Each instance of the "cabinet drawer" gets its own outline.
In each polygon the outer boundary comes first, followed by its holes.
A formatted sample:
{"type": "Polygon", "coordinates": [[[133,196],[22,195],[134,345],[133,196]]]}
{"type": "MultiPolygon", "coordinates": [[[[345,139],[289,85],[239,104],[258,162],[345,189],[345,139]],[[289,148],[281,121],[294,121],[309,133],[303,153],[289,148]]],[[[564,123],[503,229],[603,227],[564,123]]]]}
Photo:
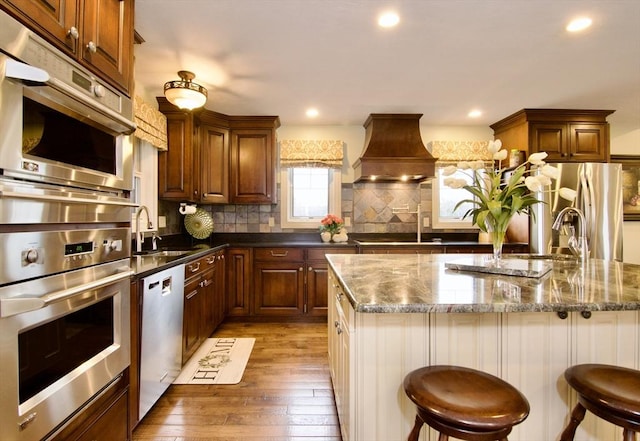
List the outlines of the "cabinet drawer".
{"type": "Polygon", "coordinates": [[[324,247],[320,248],[309,248],[307,251],[307,260],[324,260],[326,254],[355,254],[356,250],[355,247],[341,247],[327,248],[324,247]]]}
{"type": "Polygon", "coordinates": [[[215,253],[212,253],[191,262],[190,262],[185,265],[185,279],[198,275],[215,265],[216,259],[215,253]]]}
{"type": "Polygon", "coordinates": [[[254,249],[254,259],[261,261],[304,261],[304,249],[300,248],[290,248],[281,247],[279,248],[258,248],[254,249]]]}

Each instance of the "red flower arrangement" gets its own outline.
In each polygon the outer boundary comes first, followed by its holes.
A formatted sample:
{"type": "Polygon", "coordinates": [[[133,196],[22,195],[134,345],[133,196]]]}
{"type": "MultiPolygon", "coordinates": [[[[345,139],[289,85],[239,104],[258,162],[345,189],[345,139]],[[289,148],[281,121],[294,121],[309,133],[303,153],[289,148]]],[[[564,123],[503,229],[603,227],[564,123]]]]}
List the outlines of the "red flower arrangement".
{"type": "Polygon", "coordinates": [[[342,227],[343,227],[344,223],[343,219],[339,217],[332,214],[327,214],[321,221],[320,231],[329,231],[332,235],[338,233],[342,227]]]}

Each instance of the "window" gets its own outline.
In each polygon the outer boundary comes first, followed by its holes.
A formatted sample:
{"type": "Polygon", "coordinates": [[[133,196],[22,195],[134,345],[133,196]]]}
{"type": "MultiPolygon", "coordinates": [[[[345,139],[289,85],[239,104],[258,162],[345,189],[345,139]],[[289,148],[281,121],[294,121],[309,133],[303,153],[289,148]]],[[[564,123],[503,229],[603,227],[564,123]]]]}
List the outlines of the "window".
{"type": "MultiPolygon", "coordinates": [[[[446,228],[450,229],[463,228],[468,229],[474,227],[470,218],[461,219],[468,210],[473,208],[473,204],[469,203],[462,204],[457,210],[453,211],[459,201],[472,198],[474,196],[465,189],[456,189],[450,188],[444,185],[444,176],[441,174],[445,166],[441,164],[436,167],[435,173],[436,175],[432,181],[432,206],[433,228],[446,228]]],[[[461,171],[458,171],[450,177],[462,178],[471,183],[471,178],[468,174],[461,171]]]]}
{"type": "Polygon", "coordinates": [[[292,167],[282,169],[281,176],[281,188],[282,192],[281,205],[281,224],[283,228],[319,228],[321,219],[329,213],[340,215],[341,211],[341,169],[310,167],[292,167]]]}

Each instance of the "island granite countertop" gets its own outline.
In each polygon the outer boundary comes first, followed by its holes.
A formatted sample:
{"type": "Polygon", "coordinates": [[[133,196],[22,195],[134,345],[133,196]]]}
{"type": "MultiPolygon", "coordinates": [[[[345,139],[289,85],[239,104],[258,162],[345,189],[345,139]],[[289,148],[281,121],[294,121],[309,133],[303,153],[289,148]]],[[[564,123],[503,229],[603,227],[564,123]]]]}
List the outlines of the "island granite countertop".
{"type": "Polygon", "coordinates": [[[445,264],[470,263],[481,265],[491,256],[479,254],[444,254],[422,255],[418,254],[382,255],[334,255],[327,256],[330,267],[335,273],[344,292],[357,313],[410,313],[519,312],[640,310],[640,265],[594,259],[590,259],[583,265],[575,259],[570,258],[542,259],[538,256],[519,254],[503,256],[506,260],[517,259],[537,267],[551,267],[550,271],[538,278],[503,275],[448,269],[445,264]]]}

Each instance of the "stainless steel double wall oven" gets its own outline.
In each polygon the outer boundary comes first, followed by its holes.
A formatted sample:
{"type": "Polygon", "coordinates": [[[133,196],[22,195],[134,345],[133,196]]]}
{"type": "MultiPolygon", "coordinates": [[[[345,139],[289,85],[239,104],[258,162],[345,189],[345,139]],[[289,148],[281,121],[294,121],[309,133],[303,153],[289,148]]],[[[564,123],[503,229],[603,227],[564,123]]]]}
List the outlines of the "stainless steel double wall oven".
{"type": "Polygon", "coordinates": [[[129,365],[129,320],[131,220],[132,150],[130,135],[133,129],[131,100],[94,76],[0,10],[0,385],[0,438],[4,441],[30,441],[50,438],[112,385],[129,365]]]}

